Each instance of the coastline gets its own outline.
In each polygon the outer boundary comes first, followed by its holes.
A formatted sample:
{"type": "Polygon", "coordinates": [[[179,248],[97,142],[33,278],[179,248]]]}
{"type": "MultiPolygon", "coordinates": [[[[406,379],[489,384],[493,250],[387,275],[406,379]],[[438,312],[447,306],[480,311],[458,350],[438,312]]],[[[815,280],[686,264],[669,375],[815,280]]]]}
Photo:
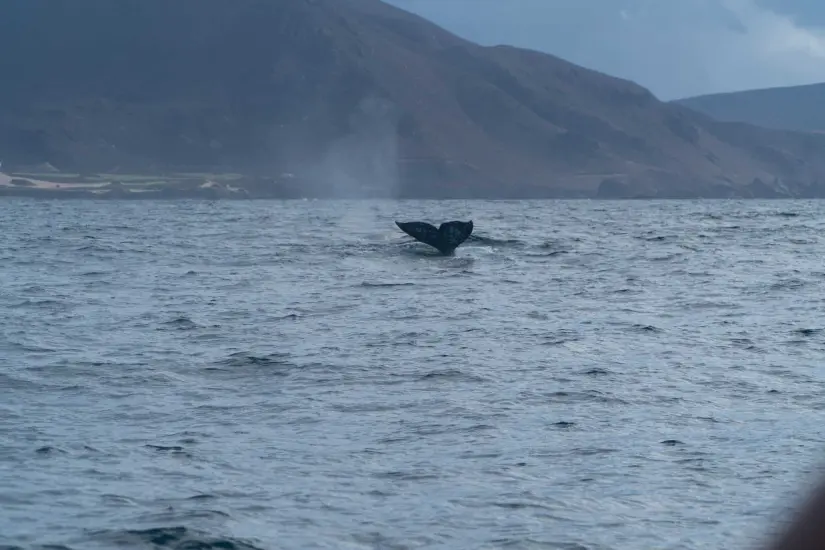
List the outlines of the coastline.
{"type": "Polygon", "coordinates": [[[488,188],[474,189],[467,186],[447,186],[439,188],[431,185],[395,190],[364,187],[343,192],[288,174],[278,177],[251,176],[239,174],[175,173],[155,175],[119,174],[84,174],[20,172],[0,173],[0,198],[28,198],[54,200],[339,200],[503,200],[766,200],[825,199],[825,188],[810,186],[797,193],[778,193],[775,189],[760,183],[740,187],[696,186],[697,194],[686,192],[685,187],[669,190],[657,189],[651,193],[630,187],[618,192],[612,192],[612,185],[576,189],[569,186],[525,189],[521,192],[497,193],[488,188]]]}

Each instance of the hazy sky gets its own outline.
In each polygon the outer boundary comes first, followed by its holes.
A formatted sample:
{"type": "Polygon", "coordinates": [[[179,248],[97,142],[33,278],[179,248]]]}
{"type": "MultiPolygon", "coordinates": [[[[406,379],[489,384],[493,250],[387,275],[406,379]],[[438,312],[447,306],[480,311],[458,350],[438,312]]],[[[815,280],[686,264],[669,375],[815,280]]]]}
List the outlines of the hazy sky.
{"type": "Polygon", "coordinates": [[[825,82],[825,0],[385,0],[423,16],[466,38],[485,44],[510,44],[545,51],[590,68],[633,80],[649,88],[659,97],[666,100],[698,94],[755,88],[825,82]]]}

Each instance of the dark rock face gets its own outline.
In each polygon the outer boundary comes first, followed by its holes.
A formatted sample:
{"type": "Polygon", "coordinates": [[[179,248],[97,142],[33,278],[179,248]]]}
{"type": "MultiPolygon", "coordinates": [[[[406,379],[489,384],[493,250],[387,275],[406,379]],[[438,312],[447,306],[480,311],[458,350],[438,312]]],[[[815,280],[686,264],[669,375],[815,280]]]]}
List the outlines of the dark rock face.
{"type": "MultiPolygon", "coordinates": [[[[768,130],[744,124],[719,122],[679,105],[662,103],[642,87],[535,52],[508,47],[484,48],[463,40],[418,17],[375,0],[3,0],[0,6],[0,51],[14,53],[0,56],[0,155],[10,166],[49,163],[61,171],[140,173],[187,172],[245,174],[242,197],[281,196],[485,198],[754,196],[756,179],[775,191],[774,181],[797,182],[780,193],[820,194],[825,176],[825,136],[768,130]]],[[[212,188],[192,192],[234,198],[239,193],[212,188]]]]}

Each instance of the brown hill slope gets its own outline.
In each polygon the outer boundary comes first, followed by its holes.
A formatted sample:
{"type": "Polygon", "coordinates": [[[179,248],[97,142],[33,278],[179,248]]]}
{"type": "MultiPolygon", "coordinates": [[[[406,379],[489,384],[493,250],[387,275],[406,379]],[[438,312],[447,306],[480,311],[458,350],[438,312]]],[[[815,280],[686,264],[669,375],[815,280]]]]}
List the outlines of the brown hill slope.
{"type": "Polygon", "coordinates": [[[407,196],[541,197],[550,196],[746,196],[785,193],[807,196],[825,194],[825,136],[768,130],[741,124],[719,122],[675,104],[662,103],[639,85],[576,66],[552,56],[508,47],[484,48],[463,40],[418,17],[375,0],[5,0],[0,7],[0,50],[14,54],[0,57],[0,156],[13,165],[48,162],[62,170],[150,172],[171,171],[228,171],[263,175],[290,172],[302,177],[303,193],[349,195],[367,192],[407,196]]]}

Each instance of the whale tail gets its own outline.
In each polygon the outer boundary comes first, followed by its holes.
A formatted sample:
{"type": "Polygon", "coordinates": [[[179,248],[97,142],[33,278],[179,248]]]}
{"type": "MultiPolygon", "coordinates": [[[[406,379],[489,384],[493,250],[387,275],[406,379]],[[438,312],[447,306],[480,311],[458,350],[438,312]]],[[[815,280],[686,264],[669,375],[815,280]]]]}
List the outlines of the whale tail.
{"type": "Polygon", "coordinates": [[[426,222],[395,222],[400,229],[418,241],[429,245],[435,248],[445,255],[452,255],[457,247],[461,245],[472,233],[473,229],[473,223],[471,219],[469,222],[456,221],[444,222],[438,228],[426,222]]]}

